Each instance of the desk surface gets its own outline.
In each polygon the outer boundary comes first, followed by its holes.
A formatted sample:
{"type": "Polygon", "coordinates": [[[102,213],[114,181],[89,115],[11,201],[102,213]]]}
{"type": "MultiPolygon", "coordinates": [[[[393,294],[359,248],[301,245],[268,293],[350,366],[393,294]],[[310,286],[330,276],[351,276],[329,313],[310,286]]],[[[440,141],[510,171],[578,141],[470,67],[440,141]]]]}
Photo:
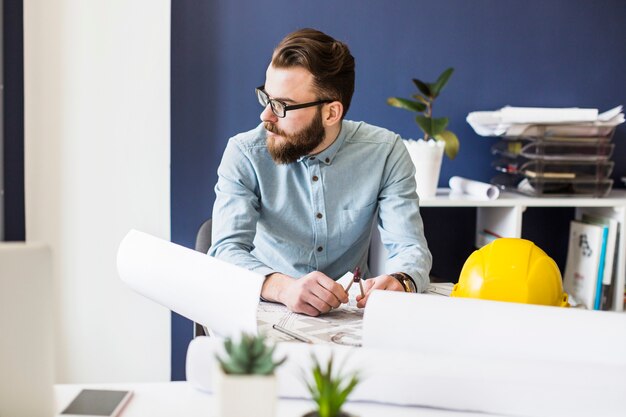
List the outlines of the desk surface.
{"type": "MultiPolygon", "coordinates": [[[[214,416],[212,396],[195,389],[186,382],[171,382],[167,383],[111,384],[55,385],[55,413],[58,414],[74,397],[82,388],[130,389],[135,393],[119,417],[162,417],[180,416],[193,417],[197,416],[208,417],[214,416]]],[[[360,417],[378,417],[382,416],[391,417],[417,416],[430,417],[450,417],[487,416],[481,413],[459,412],[417,407],[402,407],[387,405],[367,403],[348,403],[343,409],[360,417]]],[[[313,409],[313,401],[280,399],[276,417],[299,417],[313,409]]],[[[494,417],[492,413],[488,416],[494,417]]]]}

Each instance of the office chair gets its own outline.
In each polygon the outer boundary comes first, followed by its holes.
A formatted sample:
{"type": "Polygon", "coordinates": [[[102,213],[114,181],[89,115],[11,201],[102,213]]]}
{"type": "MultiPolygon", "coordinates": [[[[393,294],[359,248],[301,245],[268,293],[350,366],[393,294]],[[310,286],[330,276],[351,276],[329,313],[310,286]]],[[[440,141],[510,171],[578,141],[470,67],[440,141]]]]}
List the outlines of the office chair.
{"type": "MultiPolygon", "coordinates": [[[[202,223],[197,232],[195,246],[195,250],[206,254],[211,246],[212,222],[211,217],[202,223]]],[[[193,337],[202,336],[209,336],[210,334],[209,330],[204,326],[198,323],[194,323],[194,333],[193,337]]]]}
{"type": "Polygon", "coordinates": [[[195,246],[195,250],[200,252],[207,253],[211,245],[212,221],[211,217],[202,223],[198,230],[196,238],[195,246]]]}

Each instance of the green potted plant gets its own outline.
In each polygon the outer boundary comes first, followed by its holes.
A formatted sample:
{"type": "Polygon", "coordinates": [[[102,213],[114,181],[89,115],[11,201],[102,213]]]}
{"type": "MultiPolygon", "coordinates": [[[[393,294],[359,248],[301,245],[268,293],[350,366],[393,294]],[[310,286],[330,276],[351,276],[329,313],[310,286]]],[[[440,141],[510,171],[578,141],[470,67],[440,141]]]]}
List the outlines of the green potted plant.
{"type": "Polygon", "coordinates": [[[218,362],[215,384],[215,395],[217,414],[222,417],[235,417],[246,416],[273,417],[275,413],[277,393],[276,378],[274,374],[275,369],[285,361],[285,357],[279,360],[273,360],[275,346],[266,344],[266,338],[262,335],[255,336],[243,333],[238,340],[231,338],[225,339],[224,343],[225,357],[215,354],[218,362]],[[241,398],[245,394],[245,401],[241,398]]]}
{"type": "Polygon", "coordinates": [[[333,372],[333,356],[331,356],[324,367],[317,358],[312,354],[313,365],[312,372],[312,379],[305,376],[304,381],[311,395],[317,406],[317,409],[306,414],[302,417],[350,417],[351,415],[342,411],[342,407],[349,395],[360,381],[360,377],[357,371],[346,376],[342,373],[340,368],[337,372],[333,372]]]}
{"type": "Polygon", "coordinates": [[[455,158],[459,150],[459,141],[456,135],[447,128],[449,121],[448,117],[433,118],[433,106],[455,69],[447,68],[438,78],[435,82],[430,83],[414,78],[413,82],[419,91],[412,95],[412,99],[393,97],[388,98],[387,103],[392,106],[418,113],[414,119],[423,133],[423,140],[413,141],[414,140],[404,141],[413,162],[416,167],[416,178],[419,197],[429,197],[435,195],[442,159],[444,151],[450,160],[455,158]]]}

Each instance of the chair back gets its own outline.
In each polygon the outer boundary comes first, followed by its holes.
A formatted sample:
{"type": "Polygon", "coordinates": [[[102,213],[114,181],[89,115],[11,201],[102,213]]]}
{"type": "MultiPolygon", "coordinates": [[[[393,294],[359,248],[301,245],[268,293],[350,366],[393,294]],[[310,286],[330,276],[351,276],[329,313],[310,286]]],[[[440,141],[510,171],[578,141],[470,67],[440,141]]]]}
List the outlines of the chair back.
{"type": "Polygon", "coordinates": [[[211,217],[202,223],[198,230],[196,237],[195,250],[200,252],[207,253],[211,245],[212,221],[211,217]]]}
{"type": "MultiPolygon", "coordinates": [[[[195,250],[206,254],[211,246],[212,222],[211,217],[202,223],[197,232],[195,246],[195,250]]],[[[198,323],[194,323],[194,338],[198,336],[209,336],[209,331],[205,327],[198,323]]]]}

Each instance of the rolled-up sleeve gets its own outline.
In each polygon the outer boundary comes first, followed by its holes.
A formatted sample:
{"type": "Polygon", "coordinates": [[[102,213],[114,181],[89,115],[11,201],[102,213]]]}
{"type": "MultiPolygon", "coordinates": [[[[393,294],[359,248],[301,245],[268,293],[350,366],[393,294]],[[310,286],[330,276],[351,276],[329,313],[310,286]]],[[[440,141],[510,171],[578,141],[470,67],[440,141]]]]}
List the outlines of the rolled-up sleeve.
{"type": "Polygon", "coordinates": [[[429,275],[432,264],[432,256],[428,248],[424,233],[423,223],[419,210],[419,200],[416,192],[415,173],[415,168],[401,139],[398,136],[387,158],[381,190],[379,196],[379,209],[378,224],[382,242],[388,253],[386,268],[386,273],[403,272],[408,274],[415,279],[418,292],[425,292],[430,281],[429,275]]]}
{"type": "Polygon", "coordinates": [[[212,245],[207,254],[263,275],[268,275],[274,271],[251,254],[254,248],[254,240],[260,209],[260,201],[257,176],[254,167],[246,153],[242,150],[235,140],[231,139],[228,143],[218,170],[218,181],[215,187],[216,198],[213,210],[212,245]]]}

